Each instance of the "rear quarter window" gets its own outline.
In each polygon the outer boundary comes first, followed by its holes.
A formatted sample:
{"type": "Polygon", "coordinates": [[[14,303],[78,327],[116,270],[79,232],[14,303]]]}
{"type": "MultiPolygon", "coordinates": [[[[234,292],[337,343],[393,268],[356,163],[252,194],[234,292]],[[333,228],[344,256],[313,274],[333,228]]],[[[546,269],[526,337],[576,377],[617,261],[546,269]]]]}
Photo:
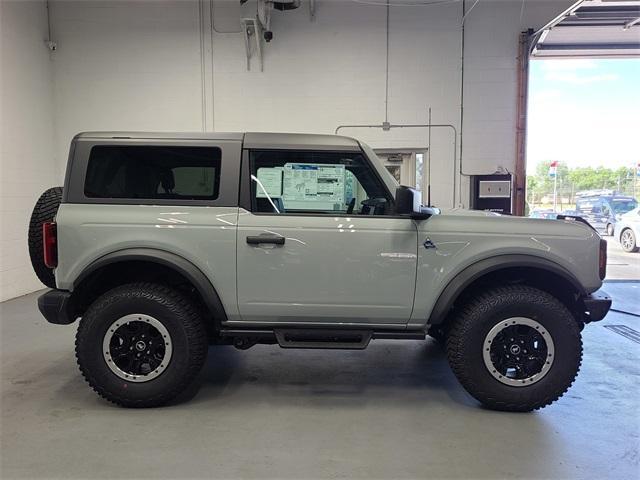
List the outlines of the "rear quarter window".
{"type": "Polygon", "coordinates": [[[84,195],[89,198],[145,200],[214,200],[218,198],[220,179],[221,150],[216,147],[114,145],[98,145],[91,148],[84,186],[84,195]]]}

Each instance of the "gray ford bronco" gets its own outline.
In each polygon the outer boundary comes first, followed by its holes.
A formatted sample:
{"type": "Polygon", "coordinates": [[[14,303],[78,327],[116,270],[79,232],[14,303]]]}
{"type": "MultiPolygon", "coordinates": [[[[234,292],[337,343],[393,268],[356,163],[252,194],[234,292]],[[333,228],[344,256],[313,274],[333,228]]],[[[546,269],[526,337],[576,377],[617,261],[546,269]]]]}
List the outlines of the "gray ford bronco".
{"type": "Polygon", "coordinates": [[[152,407],[172,401],[193,382],[204,363],[210,345],[229,344],[243,350],[257,344],[276,344],[284,348],[365,349],[372,339],[424,339],[427,334],[444,344],[451,368],[465,389],[482,404],[498,410],[528,411],[550,405],[568,389],[579,371],[582,354],[581,331],[585,324],[603,319],[612,301],[598,292],[606,273],[606,244],[592,228],[573,217],[547,220],[503,216],[484,212],[421,207],[420,192],[398,185],[368,146],[352,138],[324,135],[278,134],[163,134],[110,132],[79,134],[72,140],[64,186],[47,190],[36,204],[30,224],[29,247],[36,274],[51,289],[38,299],[39,310],[53,324],[70,324],[79,319],[75,351],[82,375],[100,396],[127,407],[152,407]]]}

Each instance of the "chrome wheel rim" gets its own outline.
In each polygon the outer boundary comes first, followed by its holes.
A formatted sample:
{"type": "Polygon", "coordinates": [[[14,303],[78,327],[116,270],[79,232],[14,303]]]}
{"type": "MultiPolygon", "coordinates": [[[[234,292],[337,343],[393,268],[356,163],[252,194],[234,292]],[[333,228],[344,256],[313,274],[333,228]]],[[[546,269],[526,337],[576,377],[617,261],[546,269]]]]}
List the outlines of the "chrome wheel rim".
{"type": "Polygon", "coordinates": [[[624,248],[629,250],[633,248],[634,240],[632,236],[632,233],[628,230],[624,232],[623,232],[621,240],[622,245],[624,248]]]}
{"type": "Polygon", "coordinates": [[[145,314],[130,314],[115,320],[106,331],[103,341],[103,357],[110,370],[119,377],[127,381],[140,383],[152,380],[162,374],[169,365],[172,354],[172,343],[170,334],[163,324],[155,318],[145,314]]]}
{"type": "Polygon", "coordinates": [[[485,338],[483,346],[483,359],[486,367],[491,375],[500,382],[509,386],[522,387],[533,384],[541,380],[549,371],[553,364],[555,354],[553,339],[547,330],[538,322],[532,319],[523,317],[513,317],[501,321],[490,330],[485,338]]]}

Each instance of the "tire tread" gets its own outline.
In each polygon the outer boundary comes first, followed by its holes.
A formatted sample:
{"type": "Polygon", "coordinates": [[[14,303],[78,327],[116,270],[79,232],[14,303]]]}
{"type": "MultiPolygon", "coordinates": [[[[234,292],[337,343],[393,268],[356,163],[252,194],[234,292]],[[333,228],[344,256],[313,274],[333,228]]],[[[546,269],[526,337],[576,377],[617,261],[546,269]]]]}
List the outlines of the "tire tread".
{"type": "Polygon", "coordinates": [[[95,301],[89,308],[80,322],[75,341],[76,360],[82,375],[96,393],[110,402],[124,407],[142,408],[160,406],[165,404],[176,397],[189,386],[198,374],[206,359],[208,345],[206,329],[196,306],[188,298],[177,291],[165,285],[145,282],[140,282],[121,286],[109,291],[95,301]],[[182,377],[181,381],[170,390],[145,399],[131,399],[109,390],[102,386],[82,364],[80,351],[82,343],[89,342],[89,323],[94,315],[111,304],[127,298],[141,298],[158,302],[182,317],[184,327],[189,346],[188,367],[186,374],[182,377]]]}
{"type": "Polygon", "coordinates": [[[43,251],[42,224],[54,220],[61,202],[63,190],[62,187],[52,187],[47,190],[40,196],[35,205],[30,218],[28,233],[28,247],[31,263],[35,273],[39,280],[46,286],[52,288],[56,288],[54,272],[44,264],[43,251]]]}
{"type": "Polygon", "coordinates": [[[565,305],[549,294],[536,288],[523,285],[513,285],[494,288],[479,294],[468,301],[454,319],[448,332],[446,350],[450,365],[455,375],[466,390],[487,407],[498,410],[511,411],[530,411],[540,409],[558,400],[570,387],[575,379],[580,368],[583,350],[579,325],[565,305]],[[570,335],[578,342],[579,348],[574,358],[577,368],[573,377],[568,385],[556,385],[542,399],[513,402],[502,401],[490,392],[484,391],[474,379],[470,377],[466,364],[467,360],[461,355],[461,347],[470,334],[470,330],[481,317],[487,314],[500,298],[506,298],[514,302],[531,301],[541,302],[546,308],[554,310],[561,316],[570,320],[565,323],[570,335]]]}

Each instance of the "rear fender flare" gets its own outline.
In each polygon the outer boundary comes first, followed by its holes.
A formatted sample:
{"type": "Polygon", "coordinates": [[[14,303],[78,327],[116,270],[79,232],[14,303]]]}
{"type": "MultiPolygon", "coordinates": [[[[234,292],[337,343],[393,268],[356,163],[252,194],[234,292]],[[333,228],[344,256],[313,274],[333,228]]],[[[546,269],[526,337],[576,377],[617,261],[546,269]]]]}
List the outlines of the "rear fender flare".
{"type": "Polygon", "coordinates": [[[218,294],[213,285],[207,277],[199,268],[189,261],[178,255],[162,250],[146,248],[131,248],[110,253],[101,257],[94,261],[85,268],[73,283],[75,290],[93,273],[106,266],[131,261],[144,261],[158,264],[176,271],[189,281],[199,293],[206,307],[220,323],[227,321],[226,312],[218,294]]]}

